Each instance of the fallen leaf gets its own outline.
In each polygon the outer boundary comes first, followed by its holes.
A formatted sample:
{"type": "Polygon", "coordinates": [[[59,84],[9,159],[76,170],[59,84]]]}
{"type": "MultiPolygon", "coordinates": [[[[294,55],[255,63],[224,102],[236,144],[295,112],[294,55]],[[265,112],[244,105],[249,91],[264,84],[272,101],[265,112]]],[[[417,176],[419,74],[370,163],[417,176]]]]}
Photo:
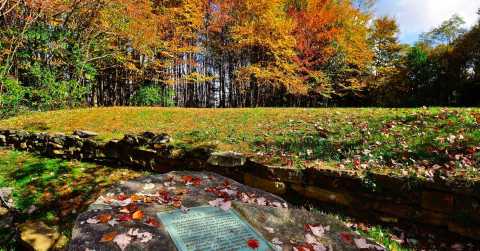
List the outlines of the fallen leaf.
{"type": "Polygon", "coordinates": [[[313,250],[316,251],[327,251],[327,247],[326,247],[323,245],[319,243],[314,245],[313,246],[313,250]]]}
{"type": "Polygon", "coordinates": [[[132,219],[135,220],[139,220],[143,219],[144,215],[144,213],[140,210],[137,211],[132,214],[132,219]]]}
{"type": "Polygon", "coordinates": [[[227,211],[231,208],[231,201],[225,201],[225,200],[221,198],[217,198],[217,199],[210,201],[209,202],[210,205],[216,207],[220,207],[222,210],[227,211]]]}
{"type": "Polygon", "coordinates": [[[223,202],[220,206],[221,209],[225,211],[228,211],[231,207],[231,201],[225,201],[227,202],[223,202]]]}
{"type": "Polygon", "coordinates": [[[113,240],[118,234],[118,232],[114,231],[113,232],[107,233],[103,235],[99,242],[109,242],[113,240]]]}
{"type": "Polygon", "coordinates": [[[102,214],[98,216],[97,217],[98,221],[101,223],[106,223],[108,222],[112,219],[112,215],[108,214],[102,214]]]}
{"type": "Polygon", "coordinates": [[[323,237],[326,232],[329,231],[329,226],[325,227],[324,227],[321,225],[316,226],[307,224],[308,228],[313,234],[314,235],[318,237],[323,237]]]}
{"type": "Polygon", "coordinates": [[[144,185],[143,189],[146,190],[150,190],[155,188],[155,184],[151,183],[148,183],[144,185]]]}
{"type": "Polygon", "coordinates": [[[129,214],[123,214],[119,216],[118,220],[122,222],[130,221],[132,220],[132,216],[129,214]]]}
{"type": "Polygon", "coordinates": [[[98,224],[100,221],[96,218],[90,218],[85,221],[89,224],[98,224]]]}
{"type": "Polygon", "coordinates": [[[256,200],[258,205],[262,206],[266,206],[266,199],[263,197],[258,198],[256,200]]]}
{"type": "Polygon", "coordinates": [[[118,221],[114,219],[113,219],[109,221],[108,220],[108,224],[113,227],[114,226],[118,224],[118,221]]]}
{"type": "Polygon", "coordinates": [[[317,244],[318,242],[317,240],[312,234],[308,233],[306,234],[305,235],[305,242],[309,244],[317,244]]]}
{"type": "Polygon", "coordinates": [[[132,203],[132,201],[129,197],[128,199],[120,200],[113,200],[112,203],[113,204],[116,206],[125,207],[132,203]]]}
{"type": "Polygon", "coordinates": [[[173,207],[177,208],[181,208],[182,204],[182,201],[178,200],[174,200],[172,206],[173,204],[173,207]]]}
{"type": "Polygon", "coordinates": [[[145,223],[148,225],[152,226],[153,227],[159,227],[160,225],[158,221],[153,218],[149,217],[146,221],[145,223]]]}
{"type": "Polygon", "coordinates": [[[346,232],[342,232],[340,233],[339,234],[339,235],[342,240],[343,241],[348,244],[352,245],[353,243],[353,238],[352,234],[346,232]]]}
{"type": "Polygon", "coordinates": [[[137,202],[142,201],[144,200],[144,196],[135,194],[130,197],[130,198],[132,202],[137,202]]]}
{"type": "Polygon", "coordinates": [[[275,232],[273,228],[269,227],[264,227],[266,226],[262,227],[269,233],[273,234],[275,232]]]}
{"type": "Polygon", "coordinates": [[[237,194],[237,191],[231,189],[225,188],[226,189],[221,189],[220,192],[227,194],[229,196],[233,196],[237,194]]]}
{"type": "Polygon", "coordinates": [[[182,176],[182,179],[185,184],[192,183],[190,182],[194,179],[193,178],[192,176],[182,176]]]}
{"type": "Polygon", "coordinates": [[[279,240],[280,239],[276,237],[272,239],[271,242],[272,243],[274,248],[276,251],[280,251],[283,250],[283,242],[279,240]]]}
{"type": "Polygon", "coordinates": [[[358,239],[354,239],[355,246],[360,249],[366,249],[370,248],[370,244],[367,243],[366,239],[362,238],[358,239]]]}
{"type": "Polygon", "coordinates": [[[140,232],[140,230],[138,229],[130,229],[127,234],[130,236],[135,237],[142,243],[144,243],[148,242],[153,239],[153,235],[151,233],[147,232],[140,232]]]}
{"type": "Polygon", "coordinates": [[[118,234],[113,240],[113,242],[117,244],[122,251],[126,249],[127,246],[131,243],[132,237],[131,237],[126,234],[118,234]]]}
{"type": "Polygon", "coordinates": [[[250,248],[255,250],[259,248],[260,245],[258,240],[254,239],[251,239],[247,241],[247,246],[250,248]]]}
{"type": "Polygon", "coordinates": [[[119,201],[123,201],[129,198],[125,195],[123,194],[121,194],[117,196],[117,200],[119,201]]]}

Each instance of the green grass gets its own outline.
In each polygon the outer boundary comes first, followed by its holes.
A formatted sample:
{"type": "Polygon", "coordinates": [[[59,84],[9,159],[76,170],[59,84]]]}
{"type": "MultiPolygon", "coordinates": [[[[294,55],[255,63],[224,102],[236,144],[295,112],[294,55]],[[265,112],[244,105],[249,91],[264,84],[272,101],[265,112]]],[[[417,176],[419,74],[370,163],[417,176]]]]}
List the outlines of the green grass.
{"type": "Polygon", "coordinates": [[[122,137],[124,133],[139,133],[145,131],[164,132],[173,136],[176,141],[185,144],[196,144],[215,143],[220,150],[232,150],[246,153],[265,163],[301,167],[312,166],[323,168],[345,168],[362,171],[367,170],[405,176],[413,172],[419,177],[431,175],[427,172],[438,165],[445,175],[473,179],[477,178],[480,155],[480,124],[476,117],[480,112],[479,108],[463,109],[445,109],[439,108],[421,109],[341,108],[315,109],[290,108],[220,109],[147,108],[116,107],[67,110],[31,114],[0,121],[0,128],[10,128],[69,133],[76,129],[92,130],[100,133],[100,139],[105,140],[122,137]]]}
{"type": "Polygon", "coordinates": [[[361,234],[368,238],[370,238],[383,245],[387,250],[394,251],[411,251],[412,249],[404,247],[396,241],[392,239],[391,235],[388,230],[385,229],[379,226],[375,226],[370,228],[366,231],[360,231],[361,234]]]}
{"type": "Polygon", "coordinates": [[[76,216],[81,212],[98,197],[99,193],[119,181],[139,177],[145,173],[120,168],[116,169],[98,165],[37,157],[30,154],[14,151],[0,150],[0,187],[12,187],[16,209],[22,212],[20,221],[35,220],[40,220],[51,226],[57,226],[62,234],[69,238],[76,216]],[[35,207],[32,213],[27,212],[35,207]]]}

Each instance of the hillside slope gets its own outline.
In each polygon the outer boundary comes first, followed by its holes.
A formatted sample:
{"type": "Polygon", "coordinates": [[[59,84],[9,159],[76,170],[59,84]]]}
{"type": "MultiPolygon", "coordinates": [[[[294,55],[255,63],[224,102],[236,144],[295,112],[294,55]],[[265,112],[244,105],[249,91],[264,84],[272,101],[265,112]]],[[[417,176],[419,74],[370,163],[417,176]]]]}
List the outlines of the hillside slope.
{"type": "Polygon", "coordinates": [[[309,109],[295,108],[217,109],[152,108],[113,107],[55,111],[43,113],[36,113],[0,121],[0,128],[9,128],[41,131],[70,133],[77,129],[90,130],[100,133],[100,139],[120,138],[124,133],[138,133],[146,131],[164,132],[173,136],[177,143],[193,145],[204,144],[215,144],[219,150],[231,150],[246,153],[268,163],[299,167],[314,166],[360,170],[372,169],[385,170],[403,175],[409,175],[414,171],[415,175],[428,177],[439,171],[450,176],[477,177],[480,158],[480,109],[444,109],[440,108],[422,109],[387,109],[365,108],[356,109],[344,108],[309,109]]]}

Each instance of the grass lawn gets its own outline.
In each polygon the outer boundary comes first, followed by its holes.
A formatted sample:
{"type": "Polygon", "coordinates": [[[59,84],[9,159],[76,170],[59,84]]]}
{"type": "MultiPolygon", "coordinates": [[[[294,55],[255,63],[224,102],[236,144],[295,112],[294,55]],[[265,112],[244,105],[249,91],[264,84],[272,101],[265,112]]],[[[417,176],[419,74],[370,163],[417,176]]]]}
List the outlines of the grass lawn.
{"type": "Polygon", "coordinates": [[[0,187],[12,187],[16,210],[21,212],[19,221],[38,220],[45,222],[49,226],[56,226],[61,234],[68,238],[70,237],[72,228],[77,215],[97,199],[99,193],[113,184],[123,180],[136,178],[146,173],[120,168],[116,169],[92,164],[37,157],[30,154],[14,151],[0,150],[0,187]]]}
{"type": "Polygon", "coordinates": [[[344,168],[362,171],[367,170],[422,177],[431,177],[437,173],[451,177],[477,179],[480,156],[480,108],[464,109],[443,108],[415,109],[343,108],[308,109],[294,108],[212,109],[158,108],[116,107],[67,110],[31,114],[0,121],[0,128],[10,128],[42,131],[71,133],[75,129],[91,130],[100,133],[100,138],[105,140],[122,137],[124,133],[137,133],[147,131],[164,132],[173,136],[177,143],[197,144],[212,143],[216,144],[219,150],[231,150],[246,153],[266,163],[298,167],[313,166],[327,168],[344,168]]]}
{"type": "Polygon", "coordinates": [[[177,143],[198,144],[213,143],[221,150],[231,150],[246,153],[266,163],[298,167],[313,166],[325,168],[344,168],[362,171],[367,170],[403,175],[431,178],[437,173],[450,177],[477,179],[480,159],[480,108],[448,109],[441,108],[417,109],[343,108],[310,109],[292,108],[222,109],[149,108],[115,107],[68,110],[31,114],[0,121],[0,128],[26,129],[32,131],[42,131],[71,133],[75,129],[91,130],[100,133],[100,138],[104,140],[121,137],[126,133],[138,133],[146,131],[164,132],[173,136],[177,143]]]}

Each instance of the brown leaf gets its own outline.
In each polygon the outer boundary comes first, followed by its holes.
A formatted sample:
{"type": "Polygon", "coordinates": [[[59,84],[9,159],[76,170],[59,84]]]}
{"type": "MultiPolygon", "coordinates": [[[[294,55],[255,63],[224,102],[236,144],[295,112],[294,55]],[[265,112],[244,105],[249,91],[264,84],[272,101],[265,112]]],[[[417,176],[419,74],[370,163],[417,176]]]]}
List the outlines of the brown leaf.
{"type": "Polygon", "coordinates": [[[104,234],[99,242],[109,242],[113,240],[118,234],[116,231],[115,231],[108,233],[104,234]]]}
{"type": "Polygon", "coordinates": [[[136,202],[143,201],[144,197],[144,196],[133,194],[135,195],[133,195],[129,198],[133,201],[131,202],[136,202]]]}
{"type": "Polygon", "coordinates": [[[180,208],[182,205],[182,201],[178,200],[174,200],[176,201],[173,201],[173,206],[176,208],[180,208]]]}
{"type": "Polygon", "coordinates": [[[97,217],[97,221],[98,219],[100,223],[106,223],[112,219],[112,215],[108,214],[102,214],[98,216],[97,217]]]}
{"type": "Polygon", "coordinates": [[[148,225],[155,227],[159,227],[159,225],[160,225],[158,221],[153,218],[148,218],[145,223],[148,225]]]}
{"type": "Polygon", "coordinates": [[[135,220],[139,220],[143,219],[144,215],[144,213],[140,210],[137,211],[132,214],[132,219],[135,220]]]}

